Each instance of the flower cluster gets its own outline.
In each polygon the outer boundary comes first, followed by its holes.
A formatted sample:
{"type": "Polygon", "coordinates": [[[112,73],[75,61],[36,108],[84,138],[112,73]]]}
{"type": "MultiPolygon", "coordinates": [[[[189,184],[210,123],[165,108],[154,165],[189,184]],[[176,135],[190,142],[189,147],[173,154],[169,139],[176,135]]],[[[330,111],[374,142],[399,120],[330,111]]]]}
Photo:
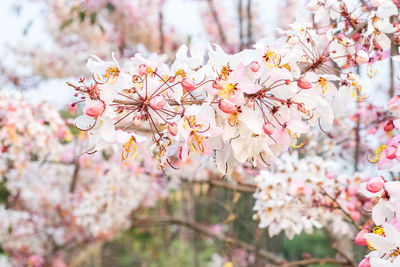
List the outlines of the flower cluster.
{"type": "Polygon", "coordinates": [[[399,252],[400,232],[399,216],[400,186],[400,181],[386,181],[381,175],[370,179],[361,185],[361,191],[370,201],[365,204],[366,208],[372,211],[372,222],[364,227],[357,235],[355,239],[356,244],[363,246],[367,246],[371,251],[359,265],[363,267],[370,266],[374,267],[387,266],[398,266],[400,262],[399,252]]]}
{"type": "Polygon", "coordinates": [[[313,232],[314,228],[326,228],[331,229],[333,234],[340,236],[353,235],[348,219],[358,221],[361,216],[358,210],[360,203],[356,195],[361,173],[352,177],[343,173],[336,175],[340,171],[338,162],[324,159],[318,156],[309,156],[299,159],[296,152],[291,155],[285,154],[278,160],[270,170],[263,170],[256,178],[257,189],[254,195],[256,202],[254,207],[261,228],[268,227],[269,236],[278,235],[282,230],[290,239],[303,231],[309,234],[313,232]]]}

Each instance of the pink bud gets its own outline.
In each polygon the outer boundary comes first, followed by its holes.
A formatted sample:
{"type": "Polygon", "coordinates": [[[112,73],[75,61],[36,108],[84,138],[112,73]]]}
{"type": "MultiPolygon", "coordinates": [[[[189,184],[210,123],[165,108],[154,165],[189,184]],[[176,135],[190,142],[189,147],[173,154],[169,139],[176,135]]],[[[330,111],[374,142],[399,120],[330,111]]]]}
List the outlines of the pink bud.
{"type": "Polygon", "coordinates": [[[184,89],[188,92],[190,92],[194,90],[195,90],[196,87],[194,81],[191,79],[187,77],[186,77],[182,80],[181,84],[183,88],[184,89]]]}
{"type": "Polygon", "coordinates": [[[387,120],[384,125],[384,131],[388,132],[393,130],[394,129],[394,125],[392,120],[387,120]]]}
{"type": "Polygon", "coordinates": [[[223,87],[220,80],[216,79],[216,81],[215,79],[212,85],[213,88],[217,90],[222,90],[223,88],[223,87]]]}
{"type": "Polygon", "coordinates": [[[396,113],[400,113],[400,95],[397,95],[395,96],[389,100],[388,104],[388,108],[391,112],[396,113]]]}
{"type": "Polygon", "coordinates": [[[271,123],[266,122],[266,123],[263,124],[263,127],[262,127],[265,134],[270,135],[274,132],[275,128],[271,123]]]}
{"type": "Polygon", "coordinates": [[[385,152],[387,159],[392,160],[396,158],[397,157],[396,152],[397,154],[397,147],[392,145],[388,147],[386,147],[385,152]]]}
{"type": "Polygon", "coordinates": [[[168,130],[171,135],[176,136],[178,131],[178,127],[176,123],[172,123],[168,124],[168,130]]]}
{"type": "Polygon", "coordinates": [[[138,71],[140,76],[143,76],[147,74],[148,72],[148,67],[146,65],[142,64],[139,66],[139,67],[138,71]]]}
{"type": "Polygon", "coordinates": [[[370,262],[370,260],[368,256],[367,258],[365,258],[360,262],[358,267],[371,267],[370,262]]]}
{"type": "Polygon", "coordinates": [[[365,246],[367,245],[367,241],[364,237],[365,234],[369,233],[369,230],[367,229],[363,229],[356,235],[355,240],[355,242],[356,244],[361,246],[365,246]]]}
{"type": "Polygon", "coordinates": [[[249,99],[247,103],[247,106],[252,109],[254,108],[254,105],[255,103],[253,99],[249,99]]]}
{"type": "Polygon", "coordinates": [[[376,193],[382,190],[384,186],[385,181],[383,177],[382,176],[378,176],[371,179],[367,182],[366,189],[367,190],[372,193],[376,193]]]}
{"type": "Polygon", "coordinates": [[[230,101],[226,99],[221,99],[219,103],[219,107],[222,111],[226,113],[231,114],[235,113],[237,110],[236,106],[230,101]]]}
{"type": "Polygon", "coordinates": [[[257,72],[260,68],[260,67],[259,63],[254,61],[254,63],[253,61],[250,65],[250,68],[252,72],[257,72]]]}
{"type": "Polygon", "coordinates": [[[158,95],[154,97],[150,100],[150,105],[154,110],[158,110],[162,109],[165,105],[166,104],[166,100],[164,96],[160,95],[158,95]]]}
{"type": "Polygon", "coordinates": [[[300,77],[297,84],[298,84],[298,86],[302,89],[310,89],[312,88],[312,84],[308,81],[304,78],[306,77],[300,77]]]}
{"type": "Polygon", "coordinates": [[[358,221],[360,219],[361,215],[358,211],[353,211],[352,213],[351,211],[351,216],[354,221],[358,221]]]}
{"type": "Polygon", "coordinates": [[[104,112],[105,108],[105,103],[101,100],[97,100],[92,102],[86,107],[86,115],[93,117],[96,117],[100,115],[104,112]]]}
{"type": "Polygon", "coordinates": [[[297,107],[300,112],[305,113],[308,111],[306,109],[304,103],[299,103],[297,107]]]}
{"type": "Polygon", "coordinates": [[[136,116],[134,116],[132,122],[133,120],[133,122],[135,126],[139,126],[139,125],[141,121],[140,117],[136,116]]]}
{"type": "Polygon", "coordinates": [[[370,62],[369,61],[369,57],[368,53],[363,50],[358,50],[356,53],[356,61],[358,64],[362,64],[370,62]]]}
{"type": "Polygon", "coordinates": [[[74,115],[77,109],[77,104],[75,103],[70,103],[68,104],[68,108],[69,110],[71,115],[74,115]]]}

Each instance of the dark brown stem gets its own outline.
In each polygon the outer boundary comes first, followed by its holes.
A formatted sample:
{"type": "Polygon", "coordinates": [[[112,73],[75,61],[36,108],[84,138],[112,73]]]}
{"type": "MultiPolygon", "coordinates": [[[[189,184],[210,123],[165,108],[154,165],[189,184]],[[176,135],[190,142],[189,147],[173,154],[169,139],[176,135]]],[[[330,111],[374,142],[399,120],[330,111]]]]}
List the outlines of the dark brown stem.
{"type": "Polygon", "coordinates": [[[71,193],[73,193],[75,190],[79,174],[80,167],[79,160],[80,159],[76,159],[74,163],[74,170],[70,186],[69,191],[71,193]]]}

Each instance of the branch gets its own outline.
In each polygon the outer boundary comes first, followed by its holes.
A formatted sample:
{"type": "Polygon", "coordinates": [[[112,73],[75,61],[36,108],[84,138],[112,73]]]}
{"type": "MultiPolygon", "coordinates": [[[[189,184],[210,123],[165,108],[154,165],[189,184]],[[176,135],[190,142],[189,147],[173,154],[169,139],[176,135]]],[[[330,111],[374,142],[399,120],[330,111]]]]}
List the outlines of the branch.
{"type": "Polygon", "coordinates": [[[284,264],[281,265],[281,267],[291,267],[304,266],[314,264],[327,264],[331,263],[333,264],[337,264],[341,266],[346,266],[346,263],[342,262],[344,261],[337,260],[333,258],[324,258],[320,259],[308,259],[291,262],[284,264]]]}
{"type": "MultiPolygon", "coordinates": [[[[186,221],[182,219],[166,216],[167,217],[151,218],[138,218],[133,222],[133,226],[139,227],[143,227],[156,226],[159,224],[176,224],[184,226],[189,228],[195,231],[215,239],[223,243],[241,248],[253,253],[256,252],[256,248],[248,243],[235,239],[231,237],[227,237],[222,235],[217,235],[209,230],[208,228],[200,225],[195,222],[186,221]]],[[[259,250],[257,254],[261,257],[275,264],[281,264],[284,260],[278,256],[264,250],[259,250]]]]}
{"type": "Polygon", "coordinates": [[[346,215],[350,221],[356,228],[357,230],[361,231],[362,229],[362,227],[356,223],[356,222],[347,211],[345,211],[341,205],[336,201],[336,199],[329,195],[324,188],[320,185],[319,186],[319,187],[322,191],[322,193],[332,200],[342,212],[342,213],[346,215]]]}
{"type": "Polygon", "coordinates": [[[335,242],[332,246],[333,249],[337,251],[337,253],[343,257],[347,262],[350,265],[354,267],[357,267],[357,264],[345,253],[340,249],[336,243],[335,242]]]}
{"type": "Polygon", "coordinates": [[[219,33],[222,44],[226,44],[226,37],[221,23],[219,19],[218,14],[215,7],[213,0],[207,0],[209,8],[212,14],[214,21],[217,26],[219,33]]]}

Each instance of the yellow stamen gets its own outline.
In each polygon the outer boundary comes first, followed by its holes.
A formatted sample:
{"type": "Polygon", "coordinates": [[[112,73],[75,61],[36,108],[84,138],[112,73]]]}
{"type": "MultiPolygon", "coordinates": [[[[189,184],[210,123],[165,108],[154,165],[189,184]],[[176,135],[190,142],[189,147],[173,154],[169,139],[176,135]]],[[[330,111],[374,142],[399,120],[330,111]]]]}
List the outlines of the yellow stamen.
{"type": "Polygon", "coordinates": [[[121,161],[125,161],[126,166],[127,165],[131,163],[134,160],[138,153],[138,145],[136,144],[136,140],[132,135],[130,139],[126,144],[123,145],[123,149],[121,161]],[[133,153],[132,155],[131,152],[132,148],[133,149],[133,153]],[[129,156],[131,154],[130,158],[129,156]],[[129,161],[128,158],[128,156],[129,157],[129,161]]]}
{"type": "Polygon", "coordinates": [[[373,163],[377,163],[379,160],[381,156],[383,151],[386,147],[386,145],[382,145],[378,146],[378,147],[375,152],[376,156],[375,160],[374,158],[373,160],[371,155],[368,156],[368,160],[373,163]]]}

